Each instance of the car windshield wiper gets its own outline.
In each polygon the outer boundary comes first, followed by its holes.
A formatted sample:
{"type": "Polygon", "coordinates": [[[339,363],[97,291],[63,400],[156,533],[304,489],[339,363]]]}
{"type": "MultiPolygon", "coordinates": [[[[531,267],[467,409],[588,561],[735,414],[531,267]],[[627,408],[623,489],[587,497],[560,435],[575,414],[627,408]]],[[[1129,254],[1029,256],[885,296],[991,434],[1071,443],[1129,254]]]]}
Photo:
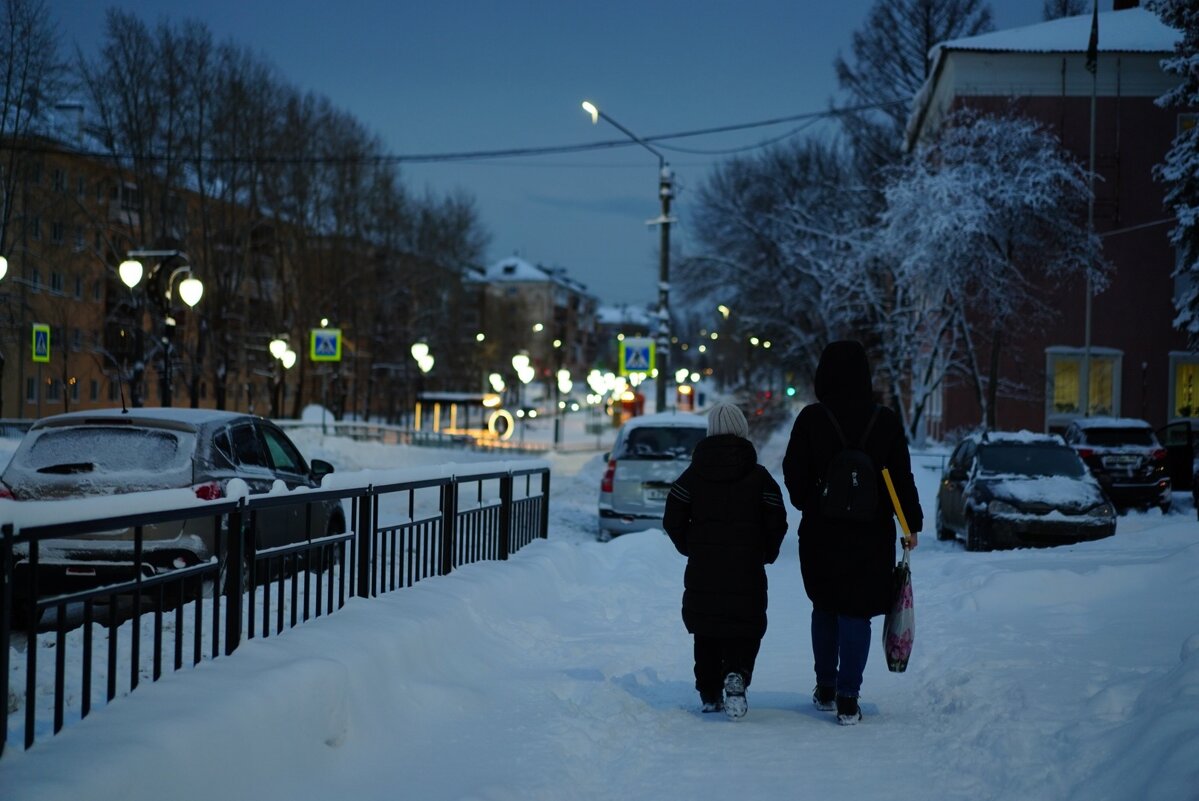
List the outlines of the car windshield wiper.
{"type": "Polygon", "coordinates": [[[75,463],[64,463],[38,468],[37,472],[41,474],[58,474],[63,475],[93,472],[96,464],[88,462],[77,462],[75,463]]]}

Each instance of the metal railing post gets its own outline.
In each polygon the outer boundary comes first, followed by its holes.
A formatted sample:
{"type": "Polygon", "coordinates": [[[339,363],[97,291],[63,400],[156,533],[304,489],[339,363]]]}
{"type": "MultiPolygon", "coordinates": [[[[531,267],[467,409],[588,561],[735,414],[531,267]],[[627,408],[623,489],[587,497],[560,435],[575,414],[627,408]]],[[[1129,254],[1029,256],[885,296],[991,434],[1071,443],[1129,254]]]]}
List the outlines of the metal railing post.
{"type": "Polygon", "coordinates": [[[225,570],[226,603],[225,610],[225,655],[231,655],[236,649],[241,637],[241,625],[242,603],[244,592],[245,537],[243,521],[244,500],[228,515],[228,543],[225,570]]]}
{"type": "Polygon", "coordinates": [[[6,744],[8,724],[9,670],[12,607],[12,580],[13,576],[12,553],[14,533],[12,523],[6,523],[0,529],[3,539],[2,552],[0,552],[0,578],[4,579],[0,585],[0,698],[4,700],[0,705],[0,756],[3,756],[6,744]]]}
{"type": "Polygon", "coordinates": [[[374,561],[373,551],[375,542],[374,519],[372,508],[373,491],[368,487],[367,492],[356,499],[358,524],[355,532],[357,565],[357,585],[355,594],[362,598],[368,598],[371,594],[372,565],[374,561]]]}
{"type": "Polygon", "coordinates": [[[541,489],[540,526],[539,536],[544,539],[548,538],[549,518],[550,473],[549,468],[544,468],[542,475],[541,489]]]}
{"type": "Polygon", "coordinates": [[[449,482],[442,487],[442,548],[439,575],[447,575],[453,570],[455,539],[455,532],[457,491],[458,487],[457,478],[453,477],[449,482]]]}
{"type": "Polygon", "coordinates": [[[499,530],[498,535],[498,559],[507,561],[511,548],[511,531],[513,504],[513,485],[514,479],[510,471],[506,476],[500,478],[499,486],[500,490],[499,530]]]}

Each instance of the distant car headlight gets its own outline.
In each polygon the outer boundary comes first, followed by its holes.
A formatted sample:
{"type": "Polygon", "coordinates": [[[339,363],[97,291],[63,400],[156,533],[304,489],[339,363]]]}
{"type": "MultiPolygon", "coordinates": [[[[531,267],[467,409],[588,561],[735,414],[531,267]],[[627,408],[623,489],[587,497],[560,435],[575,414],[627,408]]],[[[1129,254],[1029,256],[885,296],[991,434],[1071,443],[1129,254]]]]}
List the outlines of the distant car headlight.
{"type": "Polygon", "coordinates": [[[987,507],[988,511],[992,516],[1001,515],[1017,515],[1022,513],[1021,510],[1012,504],[1001,500],[992,500],[987,507]]]}
{"type": "Polygon", "coordinates": [[[1109,518],[1115,516],[1115,511],[1111,504],[1105,502],[1101,502],[1087,509],[1087,514],[1091,516],[1109,518]]]}

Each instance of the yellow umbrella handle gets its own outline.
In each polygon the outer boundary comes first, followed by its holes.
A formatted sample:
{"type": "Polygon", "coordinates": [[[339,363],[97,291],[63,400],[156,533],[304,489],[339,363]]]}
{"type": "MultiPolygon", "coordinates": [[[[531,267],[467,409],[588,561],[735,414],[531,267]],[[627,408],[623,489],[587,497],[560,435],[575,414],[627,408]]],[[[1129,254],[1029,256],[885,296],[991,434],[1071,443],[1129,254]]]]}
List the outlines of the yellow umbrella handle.
{"type": "Polygon", "coordinates": [[[910,547],[910,543],[911,533],[903,511],[888,468],[883,468],[882,473],[887,488],[897,517],[901,526],[904,536],[904,548],[910,547]]]}

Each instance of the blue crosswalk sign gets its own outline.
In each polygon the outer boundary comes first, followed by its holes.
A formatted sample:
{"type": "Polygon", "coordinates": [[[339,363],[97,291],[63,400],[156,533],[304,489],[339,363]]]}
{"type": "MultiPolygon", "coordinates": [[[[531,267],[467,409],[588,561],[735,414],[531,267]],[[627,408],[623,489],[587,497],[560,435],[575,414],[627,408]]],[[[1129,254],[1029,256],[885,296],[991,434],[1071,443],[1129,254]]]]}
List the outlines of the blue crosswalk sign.
{"type": "Polygon", "coordinates": [[[320,362],[341,361],[341,354],[342,346],[340,329],[331,329],[322,328],[318,329],[311,329],[310,359],[314,362],[320,362]]]}
{"type": "Polygon", "coordinates": [[[50,362],[50,327],[46,324],[40,324],[34,323],[32,329],[32,358],[33,362],[46,363],[50,362]]]}
{"type": "Polygon", "coordinates": [[[619,362],[620,372],[623,376],[632,373],[650,373],[654,370],[655,354],[655,344],[653,340],[646,338],[626,338],[620,342],[620,357],[619,362]]]}

